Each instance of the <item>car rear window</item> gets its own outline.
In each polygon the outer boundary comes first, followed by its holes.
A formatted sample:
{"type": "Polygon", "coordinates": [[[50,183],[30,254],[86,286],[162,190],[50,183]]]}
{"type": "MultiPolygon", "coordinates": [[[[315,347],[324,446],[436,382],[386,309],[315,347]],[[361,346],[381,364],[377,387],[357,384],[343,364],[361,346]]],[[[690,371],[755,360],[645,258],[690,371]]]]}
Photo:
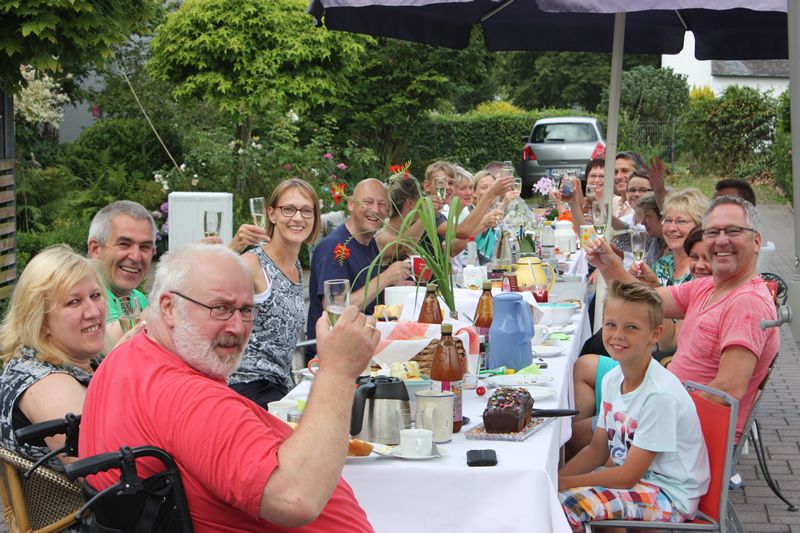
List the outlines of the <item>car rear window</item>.
{"type": "Polygon", "coordinates": [[[594,127],[588,123],[550,123],[548,124],[538,124],[534,129],[531,142],[536,143],[567,143],[592,142],[597,140],[597,136],[594,127]]]}

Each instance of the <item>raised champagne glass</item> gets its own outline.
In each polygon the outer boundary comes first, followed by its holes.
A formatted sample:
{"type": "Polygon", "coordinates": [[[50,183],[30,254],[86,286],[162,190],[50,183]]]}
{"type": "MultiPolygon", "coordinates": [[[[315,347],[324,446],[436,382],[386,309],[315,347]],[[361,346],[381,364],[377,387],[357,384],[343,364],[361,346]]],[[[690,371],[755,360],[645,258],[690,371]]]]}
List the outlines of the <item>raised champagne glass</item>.
{"type": "Polygon", "coordinates": [[[222,221],[222,212],[214,210],[206,210],[204,213],[204,237],[220,237],[222,221]]]}
{"type": "Polygon", "coordinates": [[[334,279],[324,281],[324,303],[329,323],[331,328],[335,325],[339,317],[350,303],[350,283],[348,279],[334,279]]]}
{"type": "Polygon", "coordinates": [[[115,303],[118,321],[122,330],[123,334],[131,330],[139,319],[142,311],[141,305],[139,299],[133,296],[127,297],[120,297],[115,303]]]}
{"type": "Polygon", "coordinates": [[[607,220],[607,209],[606,205],[599,201],[595,201],[592,206],[592,217],[595,233],[599,237],[603,237],[605,233],[607,220]]]}
{"type": "MultiPolygon", "coordinates": [[[[266,211],[266,203],[264,197],[249,198],[249,203],[253,224],[259,228],[265,231],[267,218],[266,211]]],[[[264,241],[259,241],[259,246],[263,245],[264,241]]]]}

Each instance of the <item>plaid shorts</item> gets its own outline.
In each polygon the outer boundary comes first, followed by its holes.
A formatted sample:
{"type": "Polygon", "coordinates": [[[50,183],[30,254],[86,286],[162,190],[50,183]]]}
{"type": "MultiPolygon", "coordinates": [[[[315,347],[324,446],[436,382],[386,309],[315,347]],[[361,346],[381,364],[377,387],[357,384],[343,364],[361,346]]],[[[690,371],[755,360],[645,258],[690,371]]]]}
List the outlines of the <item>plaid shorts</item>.
{"type": "Polygon", "coordinates": [[[644,482],[640,482],[630,489],[612,489],[596,486],[577,487],[559,492],[559,498],[566,516],[573,530],[582,531],[582,523],[594,520],[631,520],[677,522],[683,521],[684,517],[677,510],[673,510],[671,501],[657,486],[644,482]]]}

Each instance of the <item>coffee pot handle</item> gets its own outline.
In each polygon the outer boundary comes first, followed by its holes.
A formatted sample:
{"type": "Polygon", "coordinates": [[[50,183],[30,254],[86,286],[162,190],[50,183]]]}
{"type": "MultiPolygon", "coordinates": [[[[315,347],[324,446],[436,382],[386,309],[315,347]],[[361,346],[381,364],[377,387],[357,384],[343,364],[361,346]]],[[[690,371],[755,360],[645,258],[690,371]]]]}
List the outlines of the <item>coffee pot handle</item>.
{"type": "Polygon", "coordinates": [[[552,265],[548,262],[544,262],[543,265],[546,269],[549,269],[551,276],[548,285],[548,291],[549,293],[552,289],[556,281],[557,274],[555,270],[552,265]]]}
{"type": "Polygon", "coordinates": [[[351,413],[351,423],[350,432],[351,436],[358,435],[362,429],[366,401],[368,397],[373,397],[377,387],[374,382],[368,382],[362,384],[356,389],[351,413]]]}

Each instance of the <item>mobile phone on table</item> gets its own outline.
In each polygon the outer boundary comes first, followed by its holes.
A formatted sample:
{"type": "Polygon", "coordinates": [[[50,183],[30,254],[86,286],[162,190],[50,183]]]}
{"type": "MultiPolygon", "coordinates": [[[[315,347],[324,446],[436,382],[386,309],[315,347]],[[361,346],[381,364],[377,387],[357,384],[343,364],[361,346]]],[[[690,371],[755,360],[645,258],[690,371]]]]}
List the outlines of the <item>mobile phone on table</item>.
{"type": "Polygon", "coordinates": [[[484,449],[482,450],[471,450],[467,451],[467,464],[472,467],[485,466],[496,466],[498,461],[495,450],[489,449],[484,449]]]}

